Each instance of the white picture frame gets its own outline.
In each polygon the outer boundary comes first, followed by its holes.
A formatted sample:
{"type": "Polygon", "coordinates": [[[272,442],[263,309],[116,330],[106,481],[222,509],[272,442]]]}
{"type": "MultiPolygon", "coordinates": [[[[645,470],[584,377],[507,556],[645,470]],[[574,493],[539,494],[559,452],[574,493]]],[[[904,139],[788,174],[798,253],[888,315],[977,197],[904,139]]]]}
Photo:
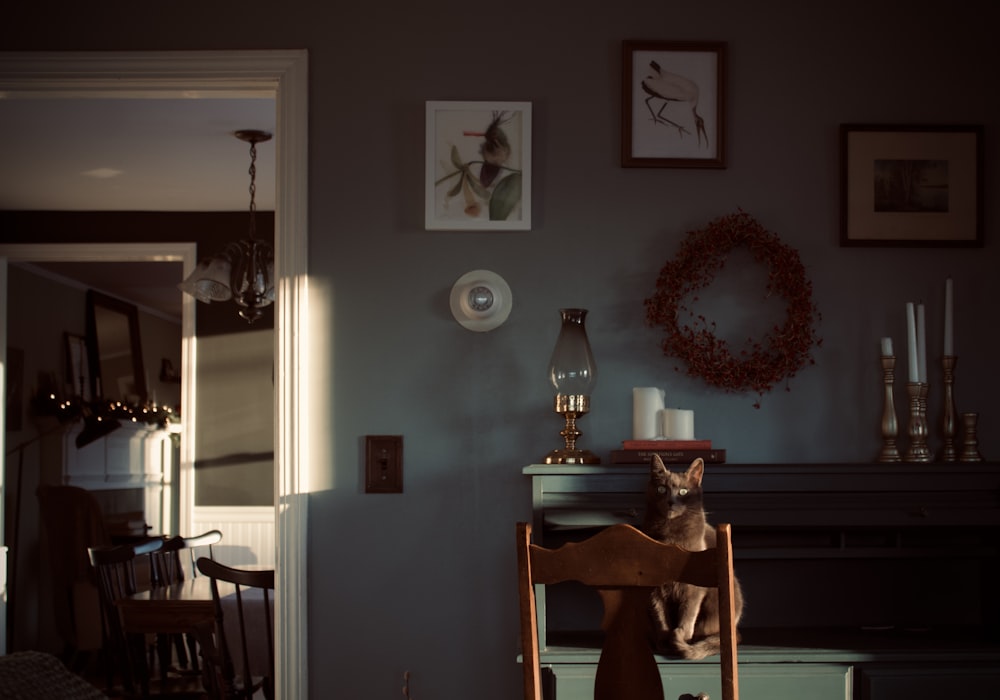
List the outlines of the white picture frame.
{"type": "Polygon", "coordinates": [[[427,101],[426,108],[425,230],[531,230],[531,102],[461,101],[427,101]]]}

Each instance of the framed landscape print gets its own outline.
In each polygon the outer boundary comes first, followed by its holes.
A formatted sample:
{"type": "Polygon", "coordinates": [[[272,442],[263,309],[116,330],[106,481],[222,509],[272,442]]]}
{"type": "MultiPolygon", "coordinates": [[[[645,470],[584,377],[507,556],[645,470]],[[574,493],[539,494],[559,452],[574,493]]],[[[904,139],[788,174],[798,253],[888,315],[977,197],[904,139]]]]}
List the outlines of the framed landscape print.
{"type": "Polygon", "coordinates": [[[982,163],[982,125],[962,126],[871,125],[845,124],[840,126],[841,211],[841,246],[929,246],[974,247],[982,245],[983,196],[982,163]]]}
{"type": "Polygon", "coordinates": [[[531,230],[531,102],[454,102],[428,101],[426,107],[425,230],[531,230]]]}
{"type": "Polygon", "coordinates": [[[721,42],[628,41],[623,41],[622,122],[622,167],[725,168],[724,85],[726,44],[721,42]]]}

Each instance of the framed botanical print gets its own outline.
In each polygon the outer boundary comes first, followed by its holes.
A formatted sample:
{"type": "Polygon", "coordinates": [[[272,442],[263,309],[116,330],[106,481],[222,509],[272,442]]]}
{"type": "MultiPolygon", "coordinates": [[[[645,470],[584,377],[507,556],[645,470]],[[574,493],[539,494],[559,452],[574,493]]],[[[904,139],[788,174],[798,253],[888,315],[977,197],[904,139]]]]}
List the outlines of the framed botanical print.
{"type": "Polygon", "coordinates": [[[531,102],[454,102],[428,101],[426,105],[425,230],[531,230],[531,102]]]}

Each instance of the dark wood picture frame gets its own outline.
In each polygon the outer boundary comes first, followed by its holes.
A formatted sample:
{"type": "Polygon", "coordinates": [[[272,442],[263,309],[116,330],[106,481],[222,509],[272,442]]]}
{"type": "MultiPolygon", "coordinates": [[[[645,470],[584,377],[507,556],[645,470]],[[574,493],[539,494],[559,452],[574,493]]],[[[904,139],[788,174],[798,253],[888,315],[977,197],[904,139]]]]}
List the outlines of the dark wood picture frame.
{"type": "Polygon", "coordinates": [[[622,128],[621,161],[623,167],[725,168],[725,64],[727,44],[723,42],[625,40],[622,45],[622,128]]]}
{"type": "Polygon", "coordinates": [[[983,125],[896,125],[842,124],[840,128],[841,246],[978,247],[983,246],[983,125]]]}

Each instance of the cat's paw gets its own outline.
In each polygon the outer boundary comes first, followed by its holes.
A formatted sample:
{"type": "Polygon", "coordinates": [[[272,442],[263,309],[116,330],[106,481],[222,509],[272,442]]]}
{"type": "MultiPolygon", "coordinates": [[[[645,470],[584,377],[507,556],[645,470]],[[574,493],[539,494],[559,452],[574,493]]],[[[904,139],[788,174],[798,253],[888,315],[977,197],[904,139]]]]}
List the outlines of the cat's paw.
{"type": "Polygon", "coordinates": [[[662,655],[673,658],[684,658],[684,649],[687,645],[679,636],[675,630],[660,630],[655,639],[655,651],[662,655]]]}
{"type": "Polygon", "coordinates": [[[689,639],[684,633],[683,629],[678,628],[671,631],[671,642],[678,647],[684,647],[688,645],[689,639]]]}

